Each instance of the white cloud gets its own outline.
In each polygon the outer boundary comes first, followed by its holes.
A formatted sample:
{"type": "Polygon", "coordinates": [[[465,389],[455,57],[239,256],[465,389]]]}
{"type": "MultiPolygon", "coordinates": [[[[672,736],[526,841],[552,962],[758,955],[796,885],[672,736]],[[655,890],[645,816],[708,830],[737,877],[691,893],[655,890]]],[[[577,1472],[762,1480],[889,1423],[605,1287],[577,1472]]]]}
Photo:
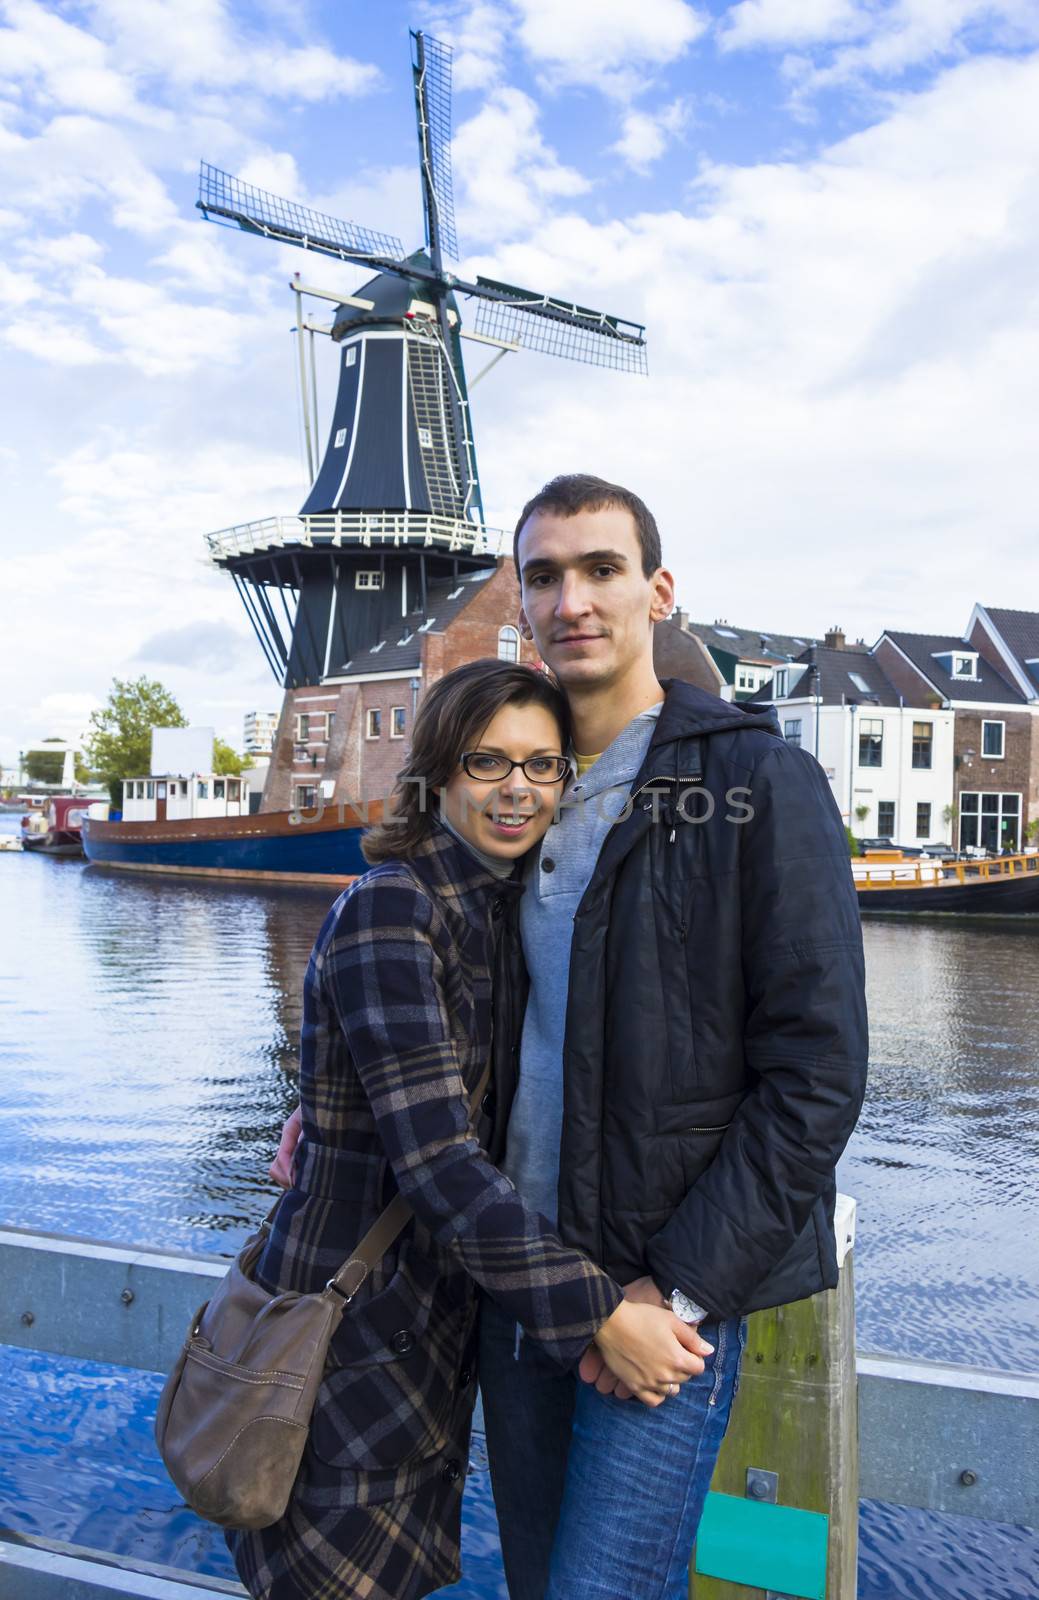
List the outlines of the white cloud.
{"type": "Polygon", "coordinates": [[[683,0],[569,0],[564,6],[553,0],[514,0],[520,43],[535,61],[549,65],[555,82],[586,84],[610,91],[629,92],[647,69],[658,68],[681,57],[709,26],[708,16],[683,0]]]}
{"type": "Polygon", "coordinates": [[[664,153],[669,142],[688,125],[691,115],[691,107],[688,101],[678,99],[655,113],[632,109],[623,116],[621,136],[611,148],[632,170],[644,174],[664,153]]]}
{"type": "Polygon", "coordinates": [[[743,0],[728,12],[718,33],[722,49],[764,48],[806,52],[788,56],[784,68],[802,96],[851,80],[893,77],[916,65],[934,67],[941,62],[965,57],[972,45],[1023,46],[1039,41],[1039,14],[1031,0],[883,0],[879,5],[871,0],[743,0]]]}
{"type": "Polygon", "coordinates": [[[455,83],[458,88],[488,88],[500,80],[507,49],[517,43],[554,85],[581,84],[625,98],[645,87],[653,72],[680,58],[708,30],[709,15],[683,0],[566,0],[460,0],[428,8],[428,29],[453,47],[455,83]]]}
{"type": "Polygon", "coordinates": [[[691,210],[647,213],[603,226],[562,216],[499,252],[491,270],[505,279],[577,294],[586,303],[648,323],[651,378],[646,383],[523,355],[510,357],[510,382],[481,388],[477,422],[489,516],[505,524],[533,485],[560,470],[588,470],[633,483],[658,513],[683,602],[695,612],[817,632],[839,612],[848,630],[874,638],[883,625],[956,630],[970,613],[982,549],[987,571],[1009,573],[1003,598],[1039,593],[1039,541],[1035,537],[1032,423],[1039,335],[1033,264],[1039,247],[1039,193],[1031,153],[1039,134],[1039,58],[1016,62],[988,57],[946,71],[928,92],[899,96],[886,119],[805,163],[714,166],[697,182],[691,210]]]}
{"type": "Polygon", "coordinates": [[[538,127],[538,109],[534,101],[518,89],[506,87],[493,91],[480,111],[458,129],[453,148],[455,169],[460,185],[459,224],[463,236],[471,239],[510,238],[533,229],[546,214],[552,201],[582,193],[590,187],[587,179],[575,169],[562,164],[553,150],[545,143],[538,127]]]}

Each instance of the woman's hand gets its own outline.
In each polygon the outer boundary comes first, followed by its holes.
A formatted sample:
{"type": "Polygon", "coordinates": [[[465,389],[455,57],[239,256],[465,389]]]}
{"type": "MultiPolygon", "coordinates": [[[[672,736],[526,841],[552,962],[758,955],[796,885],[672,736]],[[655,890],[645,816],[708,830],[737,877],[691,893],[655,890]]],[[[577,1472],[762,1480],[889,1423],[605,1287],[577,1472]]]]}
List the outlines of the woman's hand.
{"type": "Polygon", "coordinates": [[[293,1181],[293,1166],[296,1149],[302,1133],[302,1119],[301,1106],[297,1107],[284,1124],[277,1153],[269,1168],[269,1175],[273,1182],[286,1189],[291,1188],[293,1181]]]}
{"type": "Polygon", "coordinates": [[[626,1299],[597,1331],[595,1344],[607,1367],[593,1380],[603,1393],[615,1392],[614,1377],[631,1394],[649,1406],[657,1406],[668,1396],[670,1384],[679,1385],[704,1370],[704,1357],[713,1353],[713,1347],[702,1339],[694,1327],[683,1322],[667,1308],[626,1299]]]}

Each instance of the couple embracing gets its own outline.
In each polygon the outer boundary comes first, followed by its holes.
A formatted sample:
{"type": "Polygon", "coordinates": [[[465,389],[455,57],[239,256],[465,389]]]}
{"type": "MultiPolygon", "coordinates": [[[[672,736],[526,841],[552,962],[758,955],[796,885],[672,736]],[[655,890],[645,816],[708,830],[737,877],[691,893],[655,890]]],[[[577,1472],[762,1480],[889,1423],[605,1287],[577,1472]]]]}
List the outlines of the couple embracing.
{"type": "Polygon", "coordinates": [[[270,1528],[228,1535],[240,1574],[256,1600],[416,1600],[458,1579],[460,1510],[478,1380],[510,1600],[683,1600],[696,1530],[736,1388],[746,1314],[835,1286],[834,1169],[862,1105],[867,1053],[861,937],[843,827],[823,772],[809,754],[782,741],[771,710],[744,708],[653,672],[653,630],[675,601],[653,517],[637,495],[593,477],[558,477],[524,507],[514,535],[524,630],[555,677],[497,660],[466,665],[433,685],[420,708],[391,820],[364,836],[370,870],[336,901],[316,941],[305,979],[299,1110],[287,1124],[273,1172],[287,1187],[256,1275],[268,1291],[320,1289],[398,1190],[414,1217],[347,1311],[334,1338],[300,1472],[285,1516],[270,1528]],[[469,1101],[490,1062],[490,1087],[474,1120],[469,1101]]]}

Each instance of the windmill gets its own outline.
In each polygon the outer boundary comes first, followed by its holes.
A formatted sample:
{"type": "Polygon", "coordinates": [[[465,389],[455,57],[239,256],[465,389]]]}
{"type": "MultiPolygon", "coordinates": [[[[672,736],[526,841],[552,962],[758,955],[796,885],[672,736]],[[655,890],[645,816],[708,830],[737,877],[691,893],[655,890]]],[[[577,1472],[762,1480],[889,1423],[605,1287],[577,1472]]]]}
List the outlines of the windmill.
{"type": "Polygon", "coordinates": [[[451,49],[423,32],[412,32],[412,62],[426,246],[407,255],[398,239],[281,199],[203,162],[197,204],[206,219],[374,272],[353,296],[327,292],[295,281],[303,418],[312,484],[298,516],[268,518],[208,536],[213,562],[232,574],[266,659],[286,691],[344,681],[377,650],[400,619],[403,644],[429,624],[430,593],[447,585],[450,600],[466,578],[495,570],[499,535],[485,527],[461,339],[497,348],[473,384],[506,353],[524,348],[623,371],[645,372],[645,330],[641,325],[482,276],[468,282],[449,271],[444,260],[457,257],[451,166],[451,49]],[[338,386],[323,456],[318,462],[313,332],[329,333],[339,352],[338,386]],[[335,303],[331,326],[320,326],[303,315],[304,295],[335,303]],[[473,303],[472,328],[462,325],[459,300],[473,303]],[[303,334],[310,331],[309,385],[303,334]]]}

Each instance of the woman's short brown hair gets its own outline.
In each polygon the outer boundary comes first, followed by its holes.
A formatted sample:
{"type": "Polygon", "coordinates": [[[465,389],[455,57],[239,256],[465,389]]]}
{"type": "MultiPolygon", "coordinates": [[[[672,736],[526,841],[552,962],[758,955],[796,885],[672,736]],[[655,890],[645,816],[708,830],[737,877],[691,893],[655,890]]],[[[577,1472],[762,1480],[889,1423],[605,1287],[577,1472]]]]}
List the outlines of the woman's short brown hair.
{"type": "Polygon", "coordinates": [[[536,668],[491,658],[477,660],[456,668],[431,686],[418,709],[404,766],[397,775],[392,797],[396,804],[386,821],[366,831],[360,847],[369,864],[409,857],[430,834],[435,816],[433,789],[445,785],[458,769],[461,755],[476,743],[485,728],[504,706],[536,704],[547,710],[559,724],[563,753],[570,743],[570,720],[565,697],[552,679],[536,668]]]}

